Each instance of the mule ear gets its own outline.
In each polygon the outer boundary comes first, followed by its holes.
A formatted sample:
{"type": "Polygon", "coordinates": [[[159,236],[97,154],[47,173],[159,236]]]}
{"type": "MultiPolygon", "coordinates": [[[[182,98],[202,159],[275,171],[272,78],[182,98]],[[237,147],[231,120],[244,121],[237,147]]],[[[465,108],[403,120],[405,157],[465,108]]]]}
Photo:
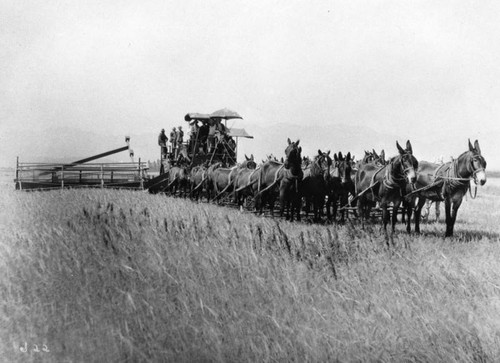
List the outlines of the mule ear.
{"type": "Polygon", "coordinates": [[[328,150],[326,154],[328,157],[330,154],[331,150],[328,150]]]}
{"type": "Polygon", "coordinates": [[[412,146],[409,140],[407,140],[406,146],[406,150],[411,154],[413,154],[412,151],[412,146]]]}
{"type": "Polygon", "coordinates": [[[289,137],[287,140],[288,141],[288,145],[290,145],[292,143],[289,137]]]}
{"type": "Polygon", "coordinates": [[[343,160],[343,155],[341,151],[339,151],[339,160],[343,160]]]}
{"type": "Polygon", "coordinates": [[[299,152],[300,154],[302,150],[302,148],[301,147],[298,148],[299,152]]]}
{"type": "Polygon", "coordinates": [[[481,155],[481,150],[479,145],[478,140],[475,140],[474,146],[476,150],[478,153],[479,154],[481,155]]]}
{"type": "Polygon", "coordinates": [[[469,149],[469,151],[474,151],[474,149],[470,141],[470,139],[468,139],[469,149]]]}
{"type": "Polygon", "coordinates": [[[297,147],[299,145],[300,141],[300,139],[298,139],[296,143],[295,143],[297,147]]]}
{"type": "Polygon", "coordinates": [[[400,154],[404,154],[405,152],[399,144],[397,140],[396,143],[396,145],[400,154]]]}
{"type": "Polygon", "coordinates": [[[250,160],[252,160],[253,162],[254,158],[253,153],[252,155],[251,153],[250,160]]]}
{"type": "Polygon", "coordinates": [[[376,158],[380,158],[380,157],[374,149],[373,150],[373,156],[376,158]]]}
{"type": "Polygon", "coordinates": [[[348,154],[346,156],[346,160],[350,161],[351,159],[351,154],[349,151],[348,154]]]}
{"type": "Polygon", "coordinates": [[[246,160],[248,161],[249,159],[245,153],[244,155],[246,160]]]}
{"type": "Polygon", "coordinates": [[[336,152],[334,155],[334,159],[337,163],[338,160],[338,157],[336,152]]]}
{"type": "Polygon", "coordinates": [[[384,149],[382,149],[380,155],[381,160],[384,161],[385,161],[385,153],[384,149]]]}
{"type": "Polygon", "coordinates": [[[323,152],[319,149],[318,148],[318,153],[319,155],[323,155],[323,152]]]}

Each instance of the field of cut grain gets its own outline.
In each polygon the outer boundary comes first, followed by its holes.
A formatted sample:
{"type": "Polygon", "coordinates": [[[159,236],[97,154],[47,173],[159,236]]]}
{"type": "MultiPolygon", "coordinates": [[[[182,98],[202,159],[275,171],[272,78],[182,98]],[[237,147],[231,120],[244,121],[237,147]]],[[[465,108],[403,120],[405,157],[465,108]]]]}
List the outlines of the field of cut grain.
{"type": "Polygon", "coordinates": [[[463,362],[500,361],[500,181],[491,178],[475,200],[467,199],[459,212],[455,238],[443,240],[443,222],[424,224],[422,236],[407,235],[400,224],[395,247],[387,250],[379,225],[369,225],[363,229],[355,222],[343,226],[292,224],[220,207],[140,192],[105,190],[72,190],[26,193],[13,191],[12,183],[2,185],[0,192],[0,328],[0,357],[7,362],[59,362],[216,361],[239,362],[298,361],[463,362]]]}

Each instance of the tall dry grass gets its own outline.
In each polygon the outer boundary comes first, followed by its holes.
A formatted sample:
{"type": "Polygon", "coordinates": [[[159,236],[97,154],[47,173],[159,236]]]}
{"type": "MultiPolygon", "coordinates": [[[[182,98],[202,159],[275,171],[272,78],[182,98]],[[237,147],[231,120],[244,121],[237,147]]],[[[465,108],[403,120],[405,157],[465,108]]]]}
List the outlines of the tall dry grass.
{"type": "Polygon", "coordinates": [[[0,224],[2,231],[0,247],[0,358],[7,362],[42,361],[102,362],[171,361],[402,361],[437,362],[500,361],[500,272],[499,219],[500,183],[488,183],[476,200],[464,202],[457,221],[455,238],[443,240],[444,224],[438,223],[424,224],[421,237],[398,232],[395,247],[388,250],[378,224],[362,228],[355,223],[338,226],[292,224],[220,207],[138,192],[103,190],[69,190],[40,193],[20,193],[4,188],[1,192],[0,224]],[[33,344],[45,345],[51,352],[33,352],[33,344]],[[28,353],[19,349],[26,341],[28,353]]]}

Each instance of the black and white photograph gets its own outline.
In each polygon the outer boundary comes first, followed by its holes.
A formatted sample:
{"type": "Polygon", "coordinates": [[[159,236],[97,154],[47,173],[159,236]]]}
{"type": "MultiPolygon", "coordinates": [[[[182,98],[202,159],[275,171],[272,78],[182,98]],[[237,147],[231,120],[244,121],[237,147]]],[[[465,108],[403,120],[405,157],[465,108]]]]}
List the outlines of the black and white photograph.
{"type": "Polygon", "coordinates": [[[500,158],[500,1],[292,0],[226,0],[64,1],[0,0],[0,362],[500,362],[500,158]]]}

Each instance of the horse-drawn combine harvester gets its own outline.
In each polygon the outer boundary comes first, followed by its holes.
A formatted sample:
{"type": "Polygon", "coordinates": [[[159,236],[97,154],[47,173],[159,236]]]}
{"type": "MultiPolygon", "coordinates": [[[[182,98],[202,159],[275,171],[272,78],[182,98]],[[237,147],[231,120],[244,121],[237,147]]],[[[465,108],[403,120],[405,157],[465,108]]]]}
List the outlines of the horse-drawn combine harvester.
{"type": "MultiPolygon", "coordinates": [[[[189,172],[203,167],[207,168],[211,165],[218,165],[228,168],[236,167],[238,156],[238,138],[254,138],[242,128],[228,128],[227,120],[243,118],[236,112],[228,109],[221,109],[210,114],[194,113],[185,114],[184,120],[192,127],[189,140],[177,146],[177,152],[172,148],[169,153],[161,153],[161,162],[160,175],[148,181],[145,188],[152,193],[177,191],[187,186],[189,182],[189,172]]],[[[203,186],[199,185],[195,192],[203,186]]]]}
{"type": "MultiPolygon", "coordinates": [[[[319,150],[317,155],[305,164],[298,141],[293,142],[288,139],[288,145],[284,145],[284,156],[281,162],[275,159],[266,160],[257,167],[253,158],[247,158],[242,164],[236,164],[235,149],[228,147],[226,136],[218,139],[217,148],[209,152],[200,147],[204,142],[197,131],[186,148],[181,150],[175,159],[167,157],[163,158],[164,173],[151,180],[146,187],[152,193],[162,192],[196,198],[202,191],[208,201],[218,201],[224,197],[228,203],[236,203],[241,209],[247,199],[252,199],[251,207],[254,211],[262,213],[265,206],[273,216],[277,201],[280,214],[291,220],[298,219],[312,211],[314,221],[322,220],[325,214],[329,220],[337,220],[338,212],[342,222],[350,211],[363,220],[380,214],[388,242],[389,232],[386,227],[390,223],[390,239],[394,233],[398,214],[402,214],[408,233],[411,229],[411,221],[415,221],[415,231],[420,232],[419,222],[425,211],[424,204],[429,201],[445,202],[446,222],[446,236],[452,236],[457,213],[463,198],[471,190],[471,181],[483,185],[486,181],[486,162],[481,153],[478,141],[468,143],[469,149],[447,163],[436,164],[418,160],[413,154],[412,146],[409,139],[403,149],[396,140],[397,154],[386,161],[384,155],[369,155],[357,164],[349,151],[345,156],[340,152],[330,159],[329,153],[319,150]]],[[[215,119],[222,120],[221,115],[186,114],[185,120],[205,123],[215,119]]],[[[237,113],[226,118],[241,118],[237,113]]]]}
{"type": "Polygon", "coordinates": [[[104,188],[143,189],[145,183],[148,179],[148,167],[146,163],[140,161],[134,162],[133,158],[134,154],[132,149],[130,149],[130,137],[125,137],[126,145],[122,147],[91,156],[86,158],[69,163],[32,163],[16,161],[15,188],[18,190],[46,190],[66,188],[83,188],[87,187],[104,188]],[[129,152],[131,162],[109,163],[91,163],[89,162],[125,151],[129,152]]]}
{"type": "Polygon", "coordinates": [[[337,220],[337,212],[342,222],[349,212],[360,213],[356,216],[364,220],[381,214],[387,237],[387,224],[390,222],[393,234],[398,213],[407,214],[406,229],[410,233],[412,212],[414,216],[415,231],[420,232],[419,222],[426,201],[445,202],[446,222],[446,235],[451,237],[457,213],[463,198],[470,189],[470,181],[483,185],[486,181],[486,161],[482,156],[478,141],[473,146],[469,140],[469,149],[450,162],[438,164],[421,161],[414,157],[410,140],[403,149],[396,141],[398,154],[386,161],[384,156],[365,152],[365,159],[355,162],[349,151],[345,156],[340,152],[330,157],[330,153],[319,150],[313,159],[303,158],[298,140],[284,145],[284,155],[281,161],[271,157],[258,166],[252,156],[237,164],[237,146],[239,137],[252,138],[244,129],[227,128],[227,120],[243,118],[239,114],[226,108],[210,114],[188,113],[185,118],[192,128],[188,142],[174,140],[170,152],[162,145],[160,174],[152,179],[148,174],[147,164],[143,162],[90,164],[90,161],[128,150],[132,158],[133,154],[126,137],[126,146],[67,164],[16,163],[16,189],[22,190],[88,187],[142,189],[154,194],[159,193],[188,197],[198,200],[200,196],[208,201],[231,204],[263,214],[264,207],[273,216],[277,205],[280,214],[290,220],[299,219],[311,211],[316,222],[326,216],[328,220],[337,220]]]}

